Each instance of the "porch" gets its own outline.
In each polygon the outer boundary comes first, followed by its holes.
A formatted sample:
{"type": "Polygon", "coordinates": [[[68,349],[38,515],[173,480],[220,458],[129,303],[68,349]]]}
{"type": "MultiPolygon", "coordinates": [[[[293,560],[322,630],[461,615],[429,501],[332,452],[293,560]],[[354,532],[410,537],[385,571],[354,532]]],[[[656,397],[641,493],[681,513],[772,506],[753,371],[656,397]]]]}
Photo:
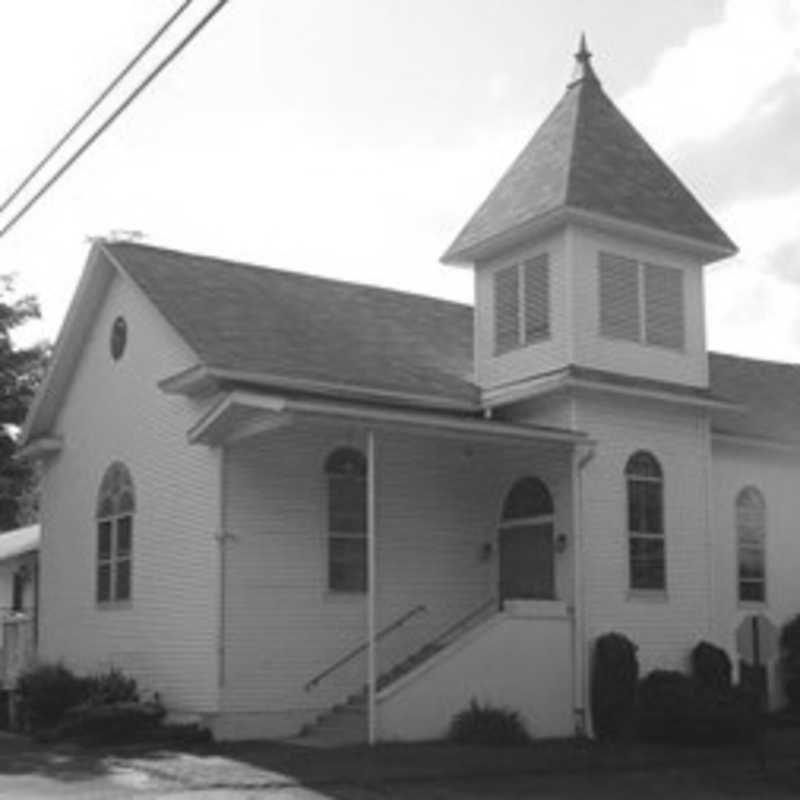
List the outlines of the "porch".
{"type": "Polygon", "coordinates": [[[573,711],[584,704],[575,666],[575,575],[578,534],[573,486],[582,436],[571,432],[471,419],[459,430],[444,416],[440,425],[403,422],[238,406],[194,430],[199,441],[223,447],[225,525],[220,547],[222,597],[220,647],[222,710],[216,733],[227,738],[297,734],[337,708],[370,740],[435,738],[444,732],[453,710],[475,698],[520,709],[531,729],[542,735],[565,735],[573,731],[573,711]],[[330,474],[331,458],[344,452],[354,459],[341,475],[330,474]],[[346,475],[342,502],[331,495],[337,481],[346,475]],[[444,698],[443,685],[450,689],[445,705],[430,705],[430,696],[444,698]],[[551,704],[544,715],[533,711],[538,702],[551,704]]]}

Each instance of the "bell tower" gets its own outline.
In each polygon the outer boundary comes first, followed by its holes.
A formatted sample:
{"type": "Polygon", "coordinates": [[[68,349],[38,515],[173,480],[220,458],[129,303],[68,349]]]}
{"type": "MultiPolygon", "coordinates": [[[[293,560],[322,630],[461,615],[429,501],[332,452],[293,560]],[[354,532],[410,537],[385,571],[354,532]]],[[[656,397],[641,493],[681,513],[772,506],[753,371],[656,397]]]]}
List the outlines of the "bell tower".
{"type": "Polygon", "coordinates": [[[735,253],[737,248],[675,174],[612,103],[595,72],[585,38],[581,36],[574,76],[559,102],[444,254],[443,263],[471,267],[475,277],[475,376],[487,400],[524,396],[526,389],[563,374],[580,373],[611,379],[638,378],[679,387],[705,389],[708,383],[703,294],[702,266],[735,253]]]}

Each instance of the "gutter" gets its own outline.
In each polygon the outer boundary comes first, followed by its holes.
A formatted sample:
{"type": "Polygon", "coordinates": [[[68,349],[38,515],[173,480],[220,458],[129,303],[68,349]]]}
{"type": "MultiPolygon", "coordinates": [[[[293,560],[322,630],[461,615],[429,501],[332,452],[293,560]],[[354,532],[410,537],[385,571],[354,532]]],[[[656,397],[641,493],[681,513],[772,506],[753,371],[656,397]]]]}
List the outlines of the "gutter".
{"type": "Polygon", "coordinates": [[[368,401],[457,412],[479,412],[482,407],[477,399],[473,402],[432,394],[422,394],[384,389],[350,383],[338,383],[311,379],[288,377],[280,374],[242,371],[225,369],[200,364],[162,380],[157,384],[164,393],[189,395],[206,392],[212,388],[218,389],[218,383],[236,383],[281,390],[290,390],[312,394],[341,396],[368,401]]]}
{"type": "Polygon", "coordinates": [[[226,411],[236,405],[263,411],[274,416],[289,415],[312,417],[331,417],[370,424],[397,425],[428,429],[440,435],[467,435],[511,442],[550,441],[572,444],[591,443],[584,433],[565,429],[528,425],[518,425],[476,417],[472,418],[455,417],[424,411],[385,409],[373,406],[310,400],[299,400],[274,396],[268,396],[237,390],[232,392],[193,426],[187,434],[190,443],[201,443],[210,426],[224,415],[226,411]]]}

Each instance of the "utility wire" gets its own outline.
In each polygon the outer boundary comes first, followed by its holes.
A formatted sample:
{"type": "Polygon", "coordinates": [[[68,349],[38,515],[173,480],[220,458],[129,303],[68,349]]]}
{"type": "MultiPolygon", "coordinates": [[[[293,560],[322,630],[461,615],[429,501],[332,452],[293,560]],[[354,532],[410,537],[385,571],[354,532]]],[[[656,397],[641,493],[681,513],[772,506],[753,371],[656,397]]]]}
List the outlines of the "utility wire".
{"type": "Polygon", "coordinates": [[[134,101],[185,48],[230,0],[220,0],[211,9],[150,73],[128,96],[105,121],[11,219],[0,231],[0,238],[7,234],[63,175],[125,111],[134,101]]]}
{"type": "Polygon", "coordinates": [[[91,105],[85,110],[68,130],[25,177],[22,181],[9,195],[0,206],[0,214],[5,211],[8,207],[50,161],[86,120],[141,60],[144,56],[191,4],[194,0],[185,0],[181,5],[163,24],[137,53],[125,67],[108,85],[91,105]]]}

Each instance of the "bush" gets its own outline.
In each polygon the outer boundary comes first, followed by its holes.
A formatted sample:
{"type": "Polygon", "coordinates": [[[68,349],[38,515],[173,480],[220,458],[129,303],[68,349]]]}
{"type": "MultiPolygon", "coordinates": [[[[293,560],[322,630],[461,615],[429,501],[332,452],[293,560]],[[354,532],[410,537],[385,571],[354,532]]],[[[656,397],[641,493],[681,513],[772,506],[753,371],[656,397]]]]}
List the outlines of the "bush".
{"type": "Polygon", "coordinates": [[[596,737],[602,741],[617,740],[628,734],[632,727],[634,714],[639,667],[636,655],[636,646],[622,634],[609,633],[598,637],[595,643],[592,667],[590,696],[592,719],[596,737]]]}
{"type": "Polygon", "coordinates": [[[638,699],[639,707],[638,730],[640,737],[646,740],[671,744],[716,745],[749,741],[756,732],[756,707],[752,694],[740,689],[721,691],[708,688],[695,679],[676,671],[654,670],[639,683],[638,699]]]}
{"type": "Polygon", "coordinates": [[[726,651],[708,642],[701,642],[692,650],[691,657],[692,676],[701,687],[724,694],[732,690],[732,662],[726,651]]]}
{"type": "Polygon", "coordinates": [[[91,701],[71,708],[67,711],[57,733],[59,738],[68,737],[108,743],[118,743],[139,739],[159,727],[166,713],[162,704],[156,702],[120,701],[96,704],[91,701]]]}
{"type": "Polygon", "coordinates": [[[517,713],[507,709],[479,705],[476,701],[472,700],[468,709],[460,712],[454,717],[451,723],[448,738],[452,741],[459,744],[501,746],[521,745],[530,742],[530,737],[517,713]]]}
{"type": "Polygon", "coordinates": [[[790,708],[793,712],[800,713],[800,613],[786,623],[781,632],[780,640],[781,658],[781,671],[784,689],[790,708]]]}
{"type": "Polygon", "coordinates": [[[108,672],[96,674],[85,679],[87,688],[87,702],[93,705],[103,705],[115,703],[135,703],[139,701],[138,687],[135,679],[127,676],[120,670],[112,667],[108,672]]]}
{"type": "MultiPolygon", "coordinates": [[[[115,668],[87,677],[78,677],[62,664],[42,664],[22,674],[18,680],[17,689],[20,695],[22,720],[26,729],[36,732],[60,728],[70,715],[72,709],[102,708],[118,705],[126,707],[123,715],[128,714],[128,706],[136,705],[139,699],[136,681],[115,668]]],[[[101,717],[107,712],[98,712],[101,717]]]]}
{"type": "Polygon", "coordinates": [[[87,696],[87,685],[85,680],[76,676],[62,664],[41,664],[26,671],[18,677],[17,688],[20,698],[20,711],[24,729],[38,730],[55,726],[61,721],[67,709],[84,701],[87,696]]]}

